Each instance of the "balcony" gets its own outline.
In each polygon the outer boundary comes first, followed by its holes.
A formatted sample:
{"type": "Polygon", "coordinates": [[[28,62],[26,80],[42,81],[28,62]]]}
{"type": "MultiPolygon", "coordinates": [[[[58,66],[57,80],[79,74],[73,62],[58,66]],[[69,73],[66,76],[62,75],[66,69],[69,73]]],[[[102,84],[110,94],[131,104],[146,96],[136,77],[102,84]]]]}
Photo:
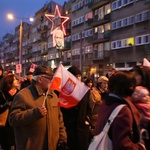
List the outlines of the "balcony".
{"type": "Polygon", "coordinates": [[[65,40],[64,45],[64,50],[68,50],[71,49],[71,42],[66,42],[65,40]]]}
{"type": "Polygon", "coordinates": [[[48,26],[46,25],[40,27],[38,27],[37,30],[39,33],[43,33],[48,31],[48,26]]]}
{"type": "Polygon", "coordinates": [[[94,55],[92,60],[102,60],[110,57],[110,51],[106,50],[102,50],[104,51],[99,52],[96,50],[95,52],[94,50],[94,55]]]}
{"type": "Polygon", "coordinates": [[[146,44],[144,45],[145,49],[145,54],[150,55],[150,44],[146,44]]]}
{"type": "Polygon", "coordinates": [[[94,10],[95,9],[99,8],[100,7],[109,3],[110,3],[111,0],[93,0],[92,2],[88,4],[88,7],[94,10]]]}
{"type": "Polygon", "coordinates": [[[99,20],[98,15],[95,15],[92,19],[88,19],[88,25],[90,26],[94,26],[92,27],[96,26],[110,22],[111,16],[110,14],[107,14],[103,16],[105,17],[100,19],[99,20]]]}
{"type": "Polygon", "coordinates": [[[48,39],[46,35],[41,35],[40,41],[43,42],[48,42],[48,39]]]}
{"type": "Polygon", "coordinates": [[[93,36],[88,37],[88,42],[91,43],[95,44],[98,43],[102,43],[110,40],[110,30],[108,30],[103,33],[97,33],[93,34],[93,36]]]}
{"type": "Polygon", "coordinates": [[[71,33],[71,29],[66,29],[66,36],[70,35],[71,33]]]}
{"type": "Polygon", "coordinates": [[[46,49],[42,49],[41,51],[41,55],[47,55],[48,54],[48,50],[46,49]]]}

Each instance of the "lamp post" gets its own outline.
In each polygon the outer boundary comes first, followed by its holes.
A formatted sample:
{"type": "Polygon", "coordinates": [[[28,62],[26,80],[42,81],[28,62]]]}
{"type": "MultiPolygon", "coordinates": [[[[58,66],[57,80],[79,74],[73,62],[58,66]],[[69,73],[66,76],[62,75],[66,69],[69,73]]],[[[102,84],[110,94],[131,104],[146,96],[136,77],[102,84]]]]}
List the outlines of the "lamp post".
{"type": "Polygon", "coordinates": [[[19,65],[21,66],[20,70],[21,68],[19,75],[19,77],[21,77],[22,69],[22,48],[23,34],[23,20],[26,19],[32,22],[33,21],[35,20],[32,18],[25,18],[17,17],[12,14],[8,14],[7,17],[8,19],[13,20],[15,18],[20,19],[20,27],[19,31],[20,29],[19,34],[19,65]]]}

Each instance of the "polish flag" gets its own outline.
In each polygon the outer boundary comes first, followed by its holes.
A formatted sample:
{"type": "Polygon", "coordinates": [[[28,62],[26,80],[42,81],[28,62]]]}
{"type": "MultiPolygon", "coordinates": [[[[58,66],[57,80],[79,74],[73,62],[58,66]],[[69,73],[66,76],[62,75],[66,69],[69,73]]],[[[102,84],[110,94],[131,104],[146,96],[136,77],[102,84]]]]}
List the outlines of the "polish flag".
{"type": "Polygon", "coordinates": [[[89,89],[84,83],[80,81],[73,75],[68,71],[66,70],[62,64],[60,64],[56,72],[55,73],[52,81],[50,87],[51,90],[56,90],[60,92],[59,96],[59,100],[58,105],[65,108],[70,108],[77,105],[79,102],[87,92],[89,89]]]}
{"type": "Polygon", "coordinates": [[[146,66],[150,67],[150,63],[145,57],[143,60],[143,66],[146,66]]]}

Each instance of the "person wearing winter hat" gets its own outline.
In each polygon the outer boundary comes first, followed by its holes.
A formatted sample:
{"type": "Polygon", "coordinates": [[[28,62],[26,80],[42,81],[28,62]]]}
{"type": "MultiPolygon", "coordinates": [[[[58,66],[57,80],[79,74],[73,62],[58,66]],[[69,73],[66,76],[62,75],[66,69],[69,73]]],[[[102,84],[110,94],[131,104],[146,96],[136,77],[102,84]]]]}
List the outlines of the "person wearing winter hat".
{"type": "MultiPolygon", "coordinates": [[[[68,109],[64,108],[61,108],[63,114],[65,127],[66,127],[67,137],[67,141],[69,149],[70,150],[87,150],[89,145],[90,132],[89,131],[89,124],[86,119],[86,117],[90,114],[89,101],[89,92],[87,92],[78,104],[78,105],[68,109]]],[[[81,81],[81,72],[76,66],[72,66],[68,68],[68,71],[74,75],[77,79],[81,81]]],[[[80,93],[80,88],[79,91],[80,93]]]]}
{"type": "Polygon", "coordinates": [[[21,82],[21,88],[19,89],[22,89],[30,85],[31,85],[32,80],[33,76],[33,72],[28,71],[26,74],[26,77],[25,77],[23,82],[21,82]]]}
{"type": "Polygon", "coordinates": [[[58,98],[54,91],[48,90],[50,84],[53,77],[53,73],[52,69],[46,66],[38,66],[35,70],[33,74],[33,78],[32,83],[31,85],[19,91],[14,98],[10,112],[9,119],[10,124],[14,127],[16,144],[16,149],[21,150],[27,149],[29,150],[33,150],[36,146],[36,150],[50,150],[63,149],[67,149],[67,138],[62,114],[58,105],[58,98]]]}
{"type": "Polygon", "coordinates": [[[92,125],[91,130],[91,131],[93,135],[94,131],[97,121],[99,108],[102,102],[103,101],[108,89],[108,83],[109,79],[105,76],[101,76],[98,78],[97,85],[97,86],[90,91],[90,106],[92,110],[91,125],[92,125]]]}
{"type": "Polygon", "coordinates": [[[81,81],[81,74],[82,74],[80,70],[75,66],[70,66],[72,67],[68,68],[68,71],[74,75],[77,79],[81,81]]]}

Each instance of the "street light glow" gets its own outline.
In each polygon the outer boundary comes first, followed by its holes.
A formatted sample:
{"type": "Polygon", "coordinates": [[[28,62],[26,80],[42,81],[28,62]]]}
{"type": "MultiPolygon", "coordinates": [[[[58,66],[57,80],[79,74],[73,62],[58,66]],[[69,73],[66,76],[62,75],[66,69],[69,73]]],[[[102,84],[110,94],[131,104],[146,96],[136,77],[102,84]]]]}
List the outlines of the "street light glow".
{"type": "Polygon", "coordinates": [[[8,14],[7,17],[9,20],[12,20],[16,18],[18,19],[25,20],[29,20],[31,22],[35,21],[34,20],[34,18],[30,17],[31,18],[27,18],[17,17],[12,14],[8,14]]]}
{"type": "Polygon", "coordinates": [[[11,14],[8,14],[7,17],[8,19],[13,20],[14,18],[15,17],[11,14]]]}
{"type": "Polygon", "coordinates": [[[22,69],[22,44],[23,30],[23,20],[27,19],[28,20],[32,22],[33,21],[35,20],[32,18],[25,18],[17,17],[12,14],[8,14],[7,17],[7,18],[11,20],[16,19],[14,18],[20,19],[20,29],[19,33],[20,31],[19,36],[19,65],[18,63],[19,66],[17,67],[21,68],[21,72],[19,73],[19,77],[21,77],[22,69]]]}
{"type": "Polygon", "coordinates": [[[33,22],[34,20],[35,19],[30,17],[29,20],[29,21],[33,22]]]}

